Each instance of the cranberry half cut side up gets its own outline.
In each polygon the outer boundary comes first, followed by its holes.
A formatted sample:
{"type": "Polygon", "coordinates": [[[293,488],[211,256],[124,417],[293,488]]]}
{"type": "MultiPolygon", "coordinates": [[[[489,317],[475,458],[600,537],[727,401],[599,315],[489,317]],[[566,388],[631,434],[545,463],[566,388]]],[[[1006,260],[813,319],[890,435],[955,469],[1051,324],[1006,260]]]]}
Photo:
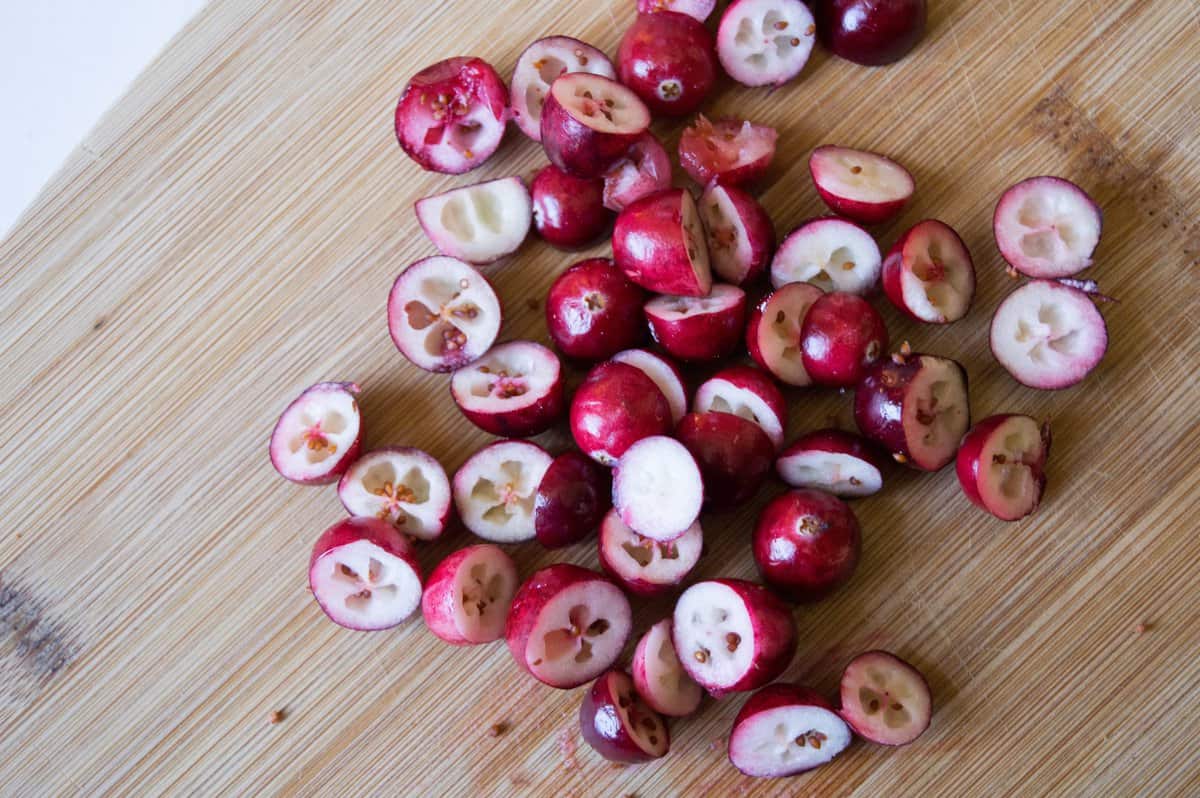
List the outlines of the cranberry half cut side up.
{"type": "Polygon", "coordinates": [[[348,382],[322,382],[309,387],[284,410],[277,422],[270,439],[269,452],[272,464],[283,477],[298,484],[307,485],[328,484],[337,480],[351,465],[359,452],[362,429],[361,416],[356,397],[360,390],[358,385],[348,382]]]}
{"type": "Polygon", "coordinates": [[[391,525],[376,518],[346,518],[328,528],[315,542],[309,563],[309,584],[314,598],[327,616],[340,626],[360,631],[374,631],[394,627],[412,615],[420,604],[422,591],[422,574],[415,557],[412,544],[391,525]]]}
{"type": "Polygon", "coordinates": [[[703,549],[703,532],[699,522],[694,522],[681,536],[669,541],[657,541],[638,534],[628,527],[614,509],[603,518],[598,543],[599,558],[603,570],[631,594],[644,597],[665,595],[677,589],[697,564],[703,549]]]}
{"type": "Polygon", "coordinates": [[[797,76],[809,60],[816,38],[815,20],[808,7],[800,0],[734,0],[723,13],[717,35],[717,53],[723,68],[734,80],[748,87],[780,86],[797,76]]]}
{"type": "Polygon", "coordinates": [[[933,711],[931,693],[927,681],[916,668],[893,654],[885,651],[868,651],[854,658],[843,673],[840,687],[841,705],[840,714],[858,735],[872,742],[884,745],[899,746],[913,742],[928,728],[933,711]]]}
{"type": "Polygon", "coordinates": [[[527,236],[532,216],[530,193],[519,177],[508,177],[458,188],[418,200],[414,209],[423,230],[441,253],[474,264],[488,264],[516,251],[527,236]]]}
{"type": "Polygon", "coordinates": [[[459,174],[478,167],[496,151],[505,131],[508,109],[508,90],[493,67],[482,59],[473,57],[456,57],[441,61],[417,73],[408,83],[398,102],[395,114],[395,133],[402,149],[424,169],[451,174],[459,174]]]}
{"type": "Polygon", "coordinates": [[[568,690],[592,680],[614,664],[628,640],[632,624],[629,602],[619,588],[601,574],[570,564],[555,564],[537,571],[518,589],[511,606],[506,624],[505,635],[510,652],[520,667],[546,685],[568,690]]]}
{"type": "Polygon", "coordinates": [[[917,321],[940,324],[950,323],[965,316],[971,305],[975,290],[975,272],[971,256],[962,240],[952,228],[937,220],[924,220],[903,234],[889,252],[883,263],[882,279],[885,292],[892,304],[917,321]]]}
{"type": "Polygon", "coordinates": [[[479,360],[454,372],[451,381],[451,394],[458,408],[468,420],[485,431],[504,437],[529,437],[545,431],[564,415],[566,405],[561,366],[558,357],[547,347],[532,341],[514,341],[494,346],[479,360]]]}
{"type": "Polygon", "coordinates": [[[370,451],[359,457],[343,475],[338,484],[338,497],[350,516],[371,516],[387,522],[407,536],[416,540],[435,540],[444,532],[450,514],[452,497],[449,480],[441,464],[426,452],[410,447],[387,447],[370,451]]]}
{"type": "Polygon", "coordinates": [[[1043,176],[1024,180],[1005,191],[997,205],[993,220],[995,239],[1003,257],[1016,271],[1034,278],[1056,278],[1070,276],[1091,266],[1093,253],[1099,243],[1102,229],[1102,211],[1094,200],[1078,186],[1062,178],[1043,176]]]}
{"type": "Polygon", "coordinates": [[[990,347],[998,362],[1019,382],[1030,387],[1048,390],[1063,389],[1079,383],[1098,365],[1106,352],[1108,344],[1107,324],[1089,295],[1083,291],[1057,281],[1035,280],[1019,287],[1000,303],[993,317],[990,332],[990,347]]]}
{"type": "Polygon", "coordinates": [[[498,334],[502,320],[500,303],[491,285],[480,272],[460,260],[444,256],[435,256],[415,262],[398,276],[389,295],[387,312],[389,331],[398,350],[413,364],[427,371],[442,372],[453,371],[474,361],[490,349],[498,334]]]}
{"type": "Polygon", "coordinates": [[[551,163],[569,174],[585,178],[601,177],[647,129],[651,119],[649,110],[632,90],[614,80],[598,75],[583,73],[568,73],[558,78],[552,83],[543,108],[541,122],[541,143],[551,163]]]}
{"type": "Polygon", "coordinates": [[[792,282],[808,282],[827,292],[836,291],[861,295],[869,294],[878,287],[882,268],[882,257],[874,238],[864,229],[849,221],[837,218],[821,218],[803,224],[787,236],[780,245],[771,264],[771,282],[777,288],[792,282]]]}
{"type": "Polygon", "coordinates": [[[746,340],[749,354],[764,369],[784,384],[799,387],[811,385],[814,379],[806,371],[801,350],[801,337],[802,325],[810,308],[823,294],[821,289],[808,283],[796,282],[782,285],[762,300],[751,316],[747,326],[746,340]]]}
{"type": "Polygon", "coordinates": [[[915,191],[915,182],[911,174],[900,164],[880,154],[838,146],[827,145],[816,148],[810,157],[809,168],[815,186],[822,199],[833,212],[862,224],[875,224],[887,221],[899,214],[915,191]]]}
{"type": "Polygon", "coordinates": [[[518,585],[517,569],[511,558],[498,546],[491,544],[478,544],[455,552],[442,561],[430,575],[422,597],[422,612],[426,625],[434,635],[453,645],[482,644],[503,638],[507,614],[518,585]]]}
{"type": "Polygon", "coordinates": [[[552,461],[551,456],[537,445],[524,441],[502,441],[485,446],[469,458],[453,476],[452,489],[458,515],[469,530],[486,541],[509,543],[529,540],[535,537],[533,513],[537,489],[552,461]]]}
{"type": "Polygon", "coordinates": [[[729,740],[728,755],[731,763],[746,776],[769,778],[793,776],[826,764],[848,747],[852,739],[850,728],[824,697],[809,688],[794,684],[778,683],[767,686],[750,697],[736,716],[729,740]]]}

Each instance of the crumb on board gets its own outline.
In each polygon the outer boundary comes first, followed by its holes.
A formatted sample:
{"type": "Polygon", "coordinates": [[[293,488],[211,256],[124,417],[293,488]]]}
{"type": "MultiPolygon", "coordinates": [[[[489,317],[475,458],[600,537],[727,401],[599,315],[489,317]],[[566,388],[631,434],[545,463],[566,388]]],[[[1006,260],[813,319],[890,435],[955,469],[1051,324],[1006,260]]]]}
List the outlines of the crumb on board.
{"type": "Polygon", "coordinates": [[[722,736],[713,739],[709,744],[708,749],[710,751],[715,751],[725,747],[726,742],[725,738],[722,736]]]}
{"type": "Polygon", "coordinates": [[[488,737],[496,738],[502,735],[509,730],[510,726],[509,721],[500,721],[490,726],[488,730],[488,737]]]}
{"type": "Polygon", "coordinates": [[[273,725],[279,724],[285,719],[286,715],[285,711],[281,709],[274,709],[269,716],[269,723],[273,725]]]}
{"type": "Polygon", "coordinates": [[[1148,622],[1144,621],[1138,623],[1135,627],[1135,633],[1140,636],[1144,634],[1152,628],[1152,624],[1148,622]]]}

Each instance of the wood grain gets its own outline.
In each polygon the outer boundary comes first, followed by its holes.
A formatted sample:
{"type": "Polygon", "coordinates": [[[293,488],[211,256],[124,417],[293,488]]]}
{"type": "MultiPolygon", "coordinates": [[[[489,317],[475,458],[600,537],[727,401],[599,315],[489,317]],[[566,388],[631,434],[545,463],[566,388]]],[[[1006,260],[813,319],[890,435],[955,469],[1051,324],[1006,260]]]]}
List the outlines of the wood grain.
{"type": "MultiPolygon", "coordinates": [[[[707,703],[699,715],[674,724],[672,755],[653,766],[615,768],[579,744],[574,718],[580,695],[546,689],[518,673],[502,645],[452,651],[414,622],[394,632],[359,635],[326,623],[307,591],[305,569],[311,540],[342,513],[333,491],[286,485],[269,467],[265,442],[278,411],[305,385],[327,378],[362,382],[368,443],[422,446],[453,469],[488,438],[456,415],[445,379],[410,367],[389,343],[382,310],[391,280],[409,262],[432,251],[409,209],[415,198],[468,180],[421,173],[394,145],[393,100],[414,70],[450,54],[481,54],[508,75],[523,45],[545,33],[575,34],[613,53],[634,3],[235,2],[215,0],[173,42],[91,134],[0,248],[0,410],[0,518],[0,795],[852,795],[1200,795],[1200,585],[1195,576],[1200,480],[1197,289],[1200,248],[1200,15],[1195,4],[1165,0],[932,2],[930,36],[912,57],[892,69],[868,70],[817,53],[799,81],[773,93],[722,86],[710,107],[780,127],[780,150],[763,198],[781,233],[822,209],[805,170],[808,151],[825,141],[881,149],[913,168],[920,189],[901,219],[877,232],[885,246],[914,221],[936,215],[963,233],[980,271],[978,302],[966,320],[942,330],[916,326],[883,307],[893,336],[966,363],[976,418],[1004,409],[1053,419],[1055,440],[1046,505],[1032,519],[1007,526],[972,508],[951,474],[890,473],[884,494],[855,504],[865,530],[865,559],[850,586],[826,602],[796,611],[803,642],[788,675],[831,693],[847,658],[870,646],[893,648],[931,676],[937,710],[928,735],[895,752],[858,744],[827,768],[784,783],[752,783],[726,764],[722,742],[741,699],[707,703]],[[987,353],[987,319],[1011,286],[990,236],[991,206],[1007,184],[1043,172],[1077,180],[1105,207],[1105,234],[1092,275],[1122,302],[1104,307],[1113,344],[1100,369],[1074,390],[1043,394],[1016,385],[987,353]],[[504,719],[512,729],[494,740],[486,729],[504,719]]],[[[539,298],[572,258],[532,241],[491,272],[508,311],[504,337],[546,339],[539,298]]],[[[699,575],[753,576],[746,538],[756,511],[774,488],[741,513],[706,521],[709,548],[699,575]]],[[[795,392],[791,433],[850,418],[845,396],[795,392]]],[[[500,154],[471,178],[531,173],[544,156],[513,130],[500,154]]],[[[523,574],[558,558],[595,566],[595,551],[583,544],[559,557],[526,545],[513,550],[523,574]]],[[[426,566],[468,540],[462,535],[424,550],[426,566]]],[[[642,626],[668,611],[668,602],[648,602],[635,613],[642,626]]],[[[679,125],[655,127],[674,147],[679,125]]]]}

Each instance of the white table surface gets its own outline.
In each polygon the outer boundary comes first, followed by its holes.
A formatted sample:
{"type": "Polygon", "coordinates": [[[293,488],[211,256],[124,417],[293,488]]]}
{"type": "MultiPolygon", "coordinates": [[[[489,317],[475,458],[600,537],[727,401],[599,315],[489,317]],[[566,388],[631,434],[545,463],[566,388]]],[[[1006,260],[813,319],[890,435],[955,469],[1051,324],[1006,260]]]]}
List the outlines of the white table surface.
{"type": "Polygon", "coordinates": [[[0,141],[0,238],[6,233],[67,156],[131,82],[183,25],[204,5],[205,0],[29,0],[0,0],[0,141]]]}

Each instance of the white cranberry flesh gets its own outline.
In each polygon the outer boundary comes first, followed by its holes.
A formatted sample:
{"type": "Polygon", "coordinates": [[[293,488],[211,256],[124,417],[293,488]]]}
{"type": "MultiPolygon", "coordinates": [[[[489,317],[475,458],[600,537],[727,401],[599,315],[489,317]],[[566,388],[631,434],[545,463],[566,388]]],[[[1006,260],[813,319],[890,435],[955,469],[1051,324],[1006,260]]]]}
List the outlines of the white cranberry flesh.
{"type": "Polygon", "coordinates": [[[805,369],[801,347],[801,334],[803,322],[809,309],[823,294],[823,290],[809,283],[795,282],[782,285],[762,300],[752,314],[748,323],[746,337],[748,350],[752,358],[764,369],[784,384],[799,387],[811,385],[813,381],[805,369]]]}
{"type": "Polygon", "coordinates": [[[1107,350],[1108,336],[1105,320],[1087,293],[1056,281],[1035,280],[1016,289],[999,305],[993,317],[990,332],[990,344],[993,355],[1017,381],[1030,387],[1048,390],[1063,389],[1079,383],[1097,366],[1107,350]]]}
{"type": "Polygon", "coordinates": [[[736,81],[747,86],[780,86],[798,75],[808,60],[815,42],[815,22],[811,12],[802,0],[734,0],[725,11],[721,19],[717,36],[717,53],[723,68],[736,81]]]}
{"type": "Polygon", "coordinates": [[[831,145],[816,148],[810,157],[809,165],[812,179],[822,199],[833,212],[863,224],[875,224],[884,222],[898,215],[915,191],[915,182],[912,176],[904,167],[892,160],[876,153],[831,145]]]}
{"type": "Polygon", "coordinates": [[[808,282],[827,292],[835,291],[861,295],[870,293],[878,287],[882,264],[882,256],[874,239],[866,230],[847,220],[836,218],[821,218],[806,223],[789,234],[780,245],[771,264],[771,282],[777,288],[792,282],[808,282]]]}
{"type": "Polygon", "coordinates": [[[962,440],[956,458],[956,472],[965,495],[976,505],[1004,521],[1016,521],[1035,511],[1039,505],[1046,486],[1045,466],[1051,442],[1050,422],[1040,424],[1028,415],[998,414],[979,421],[962,440]]]}
{"type": "Polygon", "coordinates": [[[692,405],[695,413],[721,412],[732,414],[753,422],[761,427],[777,451],[783,445],[787,415],[787,409],[784,397],[779,388],[767,373],[752,367],[737,365],[719,371],[698,388],[692,405]]]}
{"type": "Polygon", "coordinates": [[[775,249],[776,237],[773,225],[767,213],[751,194],[737,187],[714,183],[707,186],[697,204],[706,230],[712,271],[723,280],[734,285],[743,286],[756,280],[767,268],[775,249]]]}
{"type": "Polygon", "coordinates": [[[902,235],[884,259],[882,274],[883,288],[892,304],[915,320],[927,323],[943,324],[962,319],[969,309],[975,292],[975,273],[972,258],[963,241],[953,229],[938,220],[924,220],[902,235]]]}
{"type": "Polygon", "coordinates": [[[519,177],[508,177],[458,188],[418,200],[414,208],[422,229],[442,254],[474,264],[487,264],[516,251],[527,236],[532,220],[532,204],[529,191],[519,177]]]}
{"type": "Polygon", "coordinates": [[[449,481],[441,464],[426,452],[410,447],[389,447],[370,451],[358,458],[340,479],[338,486],[338,497],[350,515],[375,517],[390,523],[399,531],[416,540],[432,540],[440,537],[446,526],[451,507],[451,493],[449,481]]]}
{"type": "Polygon", "coordinates": [[[827,763],[847,748],[852,740],[850,729],[827,699],[809,688],[791,684],[777,683],[764,688],[750,697],[738,713],[729,739],[728,754],[731,763],[745,775],[762,778],[775,778],[793,776],[827,763]]]}
{"type": "Polygon", "coordinates": [[[479,537],[493,542],[508,543],[529,540],[535,537],[533,512],[537,489],[552,460],[551,456],[539,446],[523,441],[501,441],[480,449],[459,468],[453,479],[453,495],[459,516],[467,528],[479,537]]]}
{"type": "Polygon", "coordinates": [[[508,110],[508,90],[493,67],[481,58],[456,57],[441,61],[419,72],[410,80],[398,102],[394,118],[396,136],[404,152],[424,169],[451,174],[459,174],[478,167],[496,151],[505,132],[508,110]]]}
{"type": "Polygon", "coordinates": [[[704,494],[701,472],[692,454],[680,442],[665,436],[651,436],[635,442],[619,458],[613,471],[613,504],[623,521],[641,536],[660,541],[670,541],[683,535],[695,522],[699,516],[704,494]]]}
{"type": "Polygon", "coordinates": [[[1077,185],[1061,178],[1044,176],[1027,179],[1009,188],[998,202],[993,219],[994,236],[1002,255],[1016,271],[1035,278],[1053,278],[1070,276],[1091,266],[1093,253],[1099,243],[1102,227],[1102,211],[1093,199],[1077,185]]]}
{"type": "Polygon", "coordinates": [[[413,364],[428,371],[440,372],[453,371],[474,361],[490,349],[500,331],[501,307],[494,290],[484,276],[464,261],[445,256],[435,256],[415,262],[397,277],[388,298],[388,323],[391,336],[399,351],[413,364]]]}
{"type": "Polygon", "coordinates": [[[629,675],[621,670],[614,669],[600,676],[583,697],[579,713],[580,734],[590,747],[607,760],[627,764],[636,764],[665,756],[669,749],[669,733],[665,722],[639,696],[629,675]]]}
{"type": "Polygon", "coordinates": [[[347,518],[328,528],[314,544],[309,565],[309,585],[316,601],[327,616],[341,627],[362,631],[374,631],[394,627],[413,614],[421,601],[422,577],[411,543],[390,524],[375,518],[347,518]]]}
{"type": "Polygon", "coordinates": [[[681,535],[671,541],[657,541],[638,534],[626,525],[615,510],[611,510],[605,517],[601,525],[598,543],[599,557],[603,570],[612,577],[629,593],[647,597],[667,594],[679,586],[696,565],[703,551],[703,532],[699,523],[695,522],[681,535]]]}
{"type": "Polygon", "coordinates": [[[451,393],[461,412],[478,427],[493,434],[505,437],[528,437],[545,431],[564,414],[566,405],[560,361],[553,351],[533,341],[513,341],[497,345],[477,361],[454,372],[451,382],[451,393]]]}
{"type": "Polygon", "coordinates": [[[643,14],[667,11],[688,15],[703,23],[711,15],[716,5],[716,0],[637,0],[637,12],[643,14]]]}
{"type": "Polygon", "coordinates": [[[823,429],[801,436],[783,451],[776,462],[777,473],[782,481],[791,487],[818,489],[842,498],[859,498],[877,493],[883,487],[882,460],[871,443],[857,435],[837,429],[823,429]]]}
{"type": "Polygon", "coordinates": [[[910,664],[887,651],[870,651],[859,655],[847,666],[842,676],[840,688],[841,704],[840,714],[860,737],[882,745],[899,746],[913,742],[928,728],[933,711],[930,689],[923,675],[910,664]]]}
{"type": "Polygon", "coordinates": [[[454,645],[482,644],[503,638],[507,614],[518,585],[517,569],[511,558],[500,548],[492,544],[478,544],[455,552],[442,561],[429,576],[422,598],[422,612],[426,625],[435,636],[454,645]]]}
{"type": "Polygon", "coordinates": [[[270,459],[276,470],[288,480],[305,485],[327,484],[336,481],[351,464],[359,451],[362,425],[359,407],[355,396],[361,391],[356,384],[345,382],[322,382],[308,388],[283,411],[272,433],[269,448],[270,459]]]}
{"type": "Polygon", "coordinates": [[[703,689],[690,678],[681,666],[673,645],[670,618],[664,618],[649,628],[639,641],[633,656],[631,669],[635,688],[650,707],[661,714],[673,717],[682,717],[692,714],[698,709],[703,697],[703,689]]]}
{"type": "Polygon", "coordinates": [[[616,81],[603,76],[583,73],[569,73],[558,78],[552,83],[543,108],[540,126],[542,146],[552,164],[571,175],[584,178],[602,177],[609,168],[628,151],[647,129],[651,119],[649,110],[633,91],[616,81]]]}
{"type": "Polygon", "coordinates": [[[796,628],[789,609],[768,588],[739,579],[718,579],[696,583],[683,592],[675,606],[672,622],[673,642],[681,664],[690,677],[711,694],[718,697],[729,692],[751,690],[764,686],[779,676],[794,656],[796,645],[796,628]]]}
{"type": "Polygon", "coordinates": [[[632,625],[630,604],[619,588],[601,574],[573,565],[560,563],[539,570],[521,585],[513,600],[505,626],[507,645],[518,665],[540,681],[553,687],[569,689],[590,681],[613,665],[627,642],[632,625]]]}

